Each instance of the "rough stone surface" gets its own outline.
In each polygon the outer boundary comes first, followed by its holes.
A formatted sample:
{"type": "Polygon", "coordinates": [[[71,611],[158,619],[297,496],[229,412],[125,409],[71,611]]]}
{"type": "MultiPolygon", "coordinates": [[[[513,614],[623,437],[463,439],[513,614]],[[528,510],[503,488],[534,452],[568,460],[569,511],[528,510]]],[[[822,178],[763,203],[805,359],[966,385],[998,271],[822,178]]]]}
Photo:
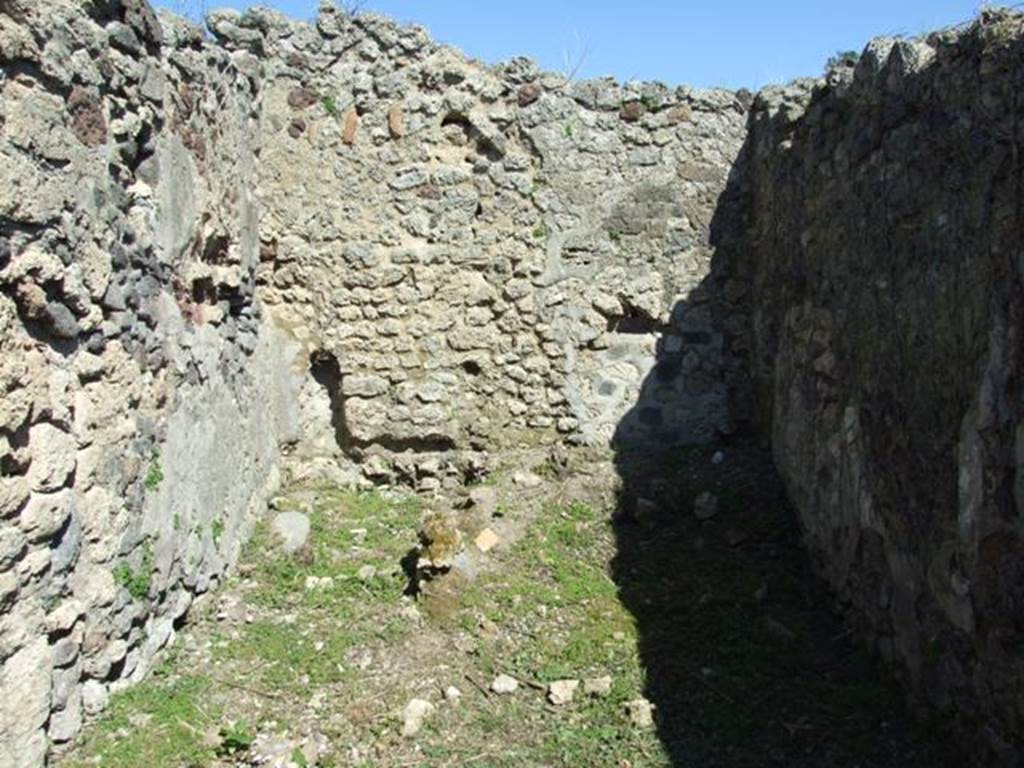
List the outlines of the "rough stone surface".
{"type": "Polygon", "coordinates": [[[722,374],[721,334],[713,330],[706,296],[696,290],[709,268],[711,216],[743,137],[745,109],[732,93],[602,81],[565,83],[515,62],[488,69],[424,38],[405,44],[393,22],[366,12],[325,38],[299,23],[269,28],[244,14],[231,22],[246,35],[218,34],[224,46],[251,49],[257,35],[264,74],[260,116],[260,197],[264,205],[260,236],[266,254],[259,275],[272,316],[303,342],[313,369],[327,361],[335,368],[328,381],[339,454],[358,459],[371,450],[428,453],[570,439],[605,444],[639,398],[644,405],[615,436],[624,443],[705,441],[731,429],[722,374]],[[307,130],[295,138],[286,118],[301,102],[307,130]],[[631,123],[618,116],[622,103],[646,105],[631,123]],[[331,109],[300,96],[308,93],[330,97],[331,109]],[[641,383],[657,364],[657,382],[641,393],[641,383]],[[296,52],[308,63],[300,74],[289,63],[296,52]],[[327,200],[336,201],[323,215],[309,216],[327,200]],[[671,116],[684,107],[691,118],[682,123],[671,116]]]}
{"type": "Polygon", "coordinates": [[[435,709],[433,704],[423,699],[415,698],[410,700],[401,713],[402,733],[403,737],[411,737],[416,735],[421,729],[425,720],[435,709]]]}
{"type": "Polygon", "coordinates": [[[309,519],[305,514],[298,512],[284,512],[275,516],[271,522],[271,528],[278,540],[281,551],[287,554],[295,554],[305,547],[309,537],[311,527],[309,519]]]}
{"type": "Polygon", "coordinates": [[[109,687],[143,677],[194,596],[216,584],[236,557],[264,495],[288,423],[285,390],[290,384],[286,342],[269,327],[255,293],[255,268],[259,261],[255,198],[253,84],[221,49],[178,44],[181,23],[166,16],[167,36],[147,2],[91,3],[51,0],[45,3],[7,2],[0,7],[0,30],[24,29],[38,44],[0,46],[0,298],[0,691],[0,766],[41,766],[48,742],[65,742],[106,705],[109,687]]]}
{"type": "MultiPolygon", "coordinates": [[[[39,765],[50,741],[65,741],[121,687],[144,677],[194,598],[221,581],[278,478],[325,477],[338,484],[404,483],[428,492],[481,478],[489,451],[559,442],[657,447],[715,440],[751,424],[766,430],[821,569],[877,652],[902,670],[909,688],[980,741],[979,762],[1011,765],[1022,719],[1024,432],[1022,423],[1019,94],[1023,90],[1021,17],[987,9],[973,26],[917,40],[876,39],[854,67],[752,94],[607,80],[569,82],[520,58],[489,68],[373,13],[340,20],[328,3],[314,25],[255,10],[210,13],[211,37],[140,0],[103,3],[10,1],[0,5],[0,677],[0,765],[39,765]]],[[[429,566],[449,567],[463,544],[437,526],[423,541],[429,566]]],[[[635,722],[650,724],[650,703],[631,702],[635,722]]],[[[515,482],[525,492],[544,479],[522,471],[515,482]]],[[[477,496],[476,511],[497,513],[497,500],[477,496]]]]}
{"type": "Polygon", "coordinates": [[[980,765],[1018,765],[1024,686],[1024,528],[1024,451],[1022,239],[1019,100],[1024,83],[1022,17],[988,10],[969,27],[917,41],[886,39],[871,42],[855,69],[829,73],[829,79],[767,89],[756,98],[745,156],[749,231],[728,270],[746,281],[750,300],[750,366],[755,379],[754,410],[772,439],[775,458],[806,530],[808,545],[856,625],[883,659],[893,662],[919,700],[956,721],[980,765]]]}
{"type": "Polygon", "coordinates": [[[506,674],[500,674],[490,683],[490,689],[494,694],[505,695],[511,694],[518,690],[519,686],[518,680],[506,674]]]}
{"type": "Polygon", "coordinates": [[[573,679],[553,681],[548,685],[547,696],[548,702],[554,706],[563,706],[572,702],[580,685],[580,681],[573,679]]]}

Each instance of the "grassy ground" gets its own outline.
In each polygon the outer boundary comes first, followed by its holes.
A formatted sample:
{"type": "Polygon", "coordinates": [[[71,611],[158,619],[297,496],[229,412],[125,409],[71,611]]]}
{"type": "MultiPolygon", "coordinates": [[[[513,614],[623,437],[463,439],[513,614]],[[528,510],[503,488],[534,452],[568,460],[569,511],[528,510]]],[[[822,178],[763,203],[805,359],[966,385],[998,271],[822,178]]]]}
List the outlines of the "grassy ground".
{"type": "Polygon", "coordinates": [[[657,458],[638,454],[574,460],[570,473],[531,490],[496,477],[503,545],[477,560],[478,576],[432,583],[418,601],[406,595],[410,580],[400,564],[414,546],[423,505],[419,500],[308,487],[291,489],[281,506],[305,510],[312,520],[311,550],[294,557],[279,556],[264,527],[256,534],[234,581],[196,613],[160,670],[145,683],[121,694],[60,766],[222,766],[250,764],[257,734],[286,744],[284,761],[297,766],[737,766],[942,766],[952,753],[908,720],[898,692],[884,683],[828,610],[828,596],[809,574],[794,524],[763,455],[735,450],[718,466],[704,450],[657,458]],[[552,680],[612,677],[611,691],[601,697],[578,694],[571,704],[554,707],[543,690],[552,680]],[[413,697],[430,701],[435,708],[414,738],[401,736],[400,712],[413,697]],[[718,491],[721,510],[708,522],[695,519],[692,498],[705,489],[718,491]],[[625,714],[625,704],[643,697],[655,704],[655,727],[636,726],[625,714]],[[506,696],[489,692],[489,684],[501,672],[519,679],[520,690],[506,696]],[[462,693],[456,701],[443,694],[452,685],[462,693]]]}

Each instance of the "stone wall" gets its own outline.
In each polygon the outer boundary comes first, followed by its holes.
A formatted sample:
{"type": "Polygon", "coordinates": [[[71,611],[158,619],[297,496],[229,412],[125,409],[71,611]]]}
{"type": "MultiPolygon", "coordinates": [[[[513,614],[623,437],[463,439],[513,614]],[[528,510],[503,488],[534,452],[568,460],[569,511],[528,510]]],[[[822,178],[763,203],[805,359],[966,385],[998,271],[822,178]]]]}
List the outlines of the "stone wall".
{"type": "MultiPolygon", "coordinates": [[[[743,136],[749,94],[602,81],[580,82],[539,70],[523,58],[490,69],[430,40],[425,33],[367,13],[351,19],[326,3],[314,28],[267,11],[219,12],[210,16],[210,29],[225,48],[247,58],[262,77],[260,182],[263,297],[276,321],[304,344],[316,373],[328,371],[340,452],[357,457],[373,452],[429,454],[566,438],[585,443],[607,443],[655,363],[657,343],[662,345],[660,386],[622,439],[676,443],[708,440],[731,428],[721,370],[722,346],[699,288],[710,262],[709,223],[743,136]]],[[[420,482],[432,488],[434,471],[426,471],[420,482]]]]}
{"type": "Polygon", "coordinates": [[[629,410],[621,441],[672,443],[709,439],[732,428],[721,371],[724,356],[703,283],[712,256],[709,221],[743,137],[749,94],[601,81],[583,83],[544,72],[522,58],[492,69],[377,16],[348,17],[325,2],[316,25],[294,22],[267,10],[211,15],[213,40],[178,18],[153,12],[145,0],[12,0],[0,9],[0,514],[0,689],[0,766],[37,766],[49,745],[70,741],[86,716],[102,710],[111,692],[144,676],[197,595],[214,586],[230,566],[278,473],[278,448],[284,444],[288,472],[346,477],[337,460],[358,460],[373,479],[402,479],[427,490],[466,475],[490,448],[555,441],[606,442],[629,410]],[[639,391],[658,362],[658,387],[639,391]]]}
{"type": "Polygon", "coordinates": [[[13,0],[0,5],[0,692],[0,766],[38,766],[50,742],[71,740],[86,714],[101,710],[111,690],[141,678],[197,594],[212,587],[235,558],[276,464],[278,437],[295,431],[287,400],[289,343],[274,337],[254,296],[258,248],[255,201],[255,87],[228,54],[204,43],[200,31],[165,16],[163,28],[147,3],[13,0]]]}
{"type": "Polygon", "coordinates": [[[313,25],[263,10],[211,14],[211,37],[139,0],[9,0],[0,6],[0,691],[0,767],[39,765],[49,742],[65,743],[114,690],[142,677],[197,595],[215,585],[232,563],[277,474],[281,444],[291,472],[345,475],[341,465],[429,490],[465,478],[481,455],[504,447],[555,441],[667,446],[718,439],[749,419],[766,428],[815,555],[855,623],[925,701],[986,742],[979,759],[1010,764],[1021,718],[1022,576],[1021,280],[1020,17],[987,11],[974,26],[917,41],[875,40],[855,65],[759,94],[594,81],[541,72],[524,58],[491,68],[371,13],[351,18],[326,1],[313,25]]]}
{"type": "Polygon", "coordinates": [[[1024,556],[1020,515],[1024,499],[1024,429],[1022,425],[1022,235],[1021,94],[1024,90],[1022,17],[985,11],[972,26],[914,41],[879,39],[869,45],[855,67],[839,66],[824,80],[764,90],[754,106],[740,187],[746,185],[749,240],[722,267],[751,281],[752,367],[761,422],[770,429],[775,457],[806,529],[809,547],[857,625],[882,657],[896,664],[921,702],[954,717],[976,749],[979,765],[1015,765],[1024,721],[1024,556]]]}

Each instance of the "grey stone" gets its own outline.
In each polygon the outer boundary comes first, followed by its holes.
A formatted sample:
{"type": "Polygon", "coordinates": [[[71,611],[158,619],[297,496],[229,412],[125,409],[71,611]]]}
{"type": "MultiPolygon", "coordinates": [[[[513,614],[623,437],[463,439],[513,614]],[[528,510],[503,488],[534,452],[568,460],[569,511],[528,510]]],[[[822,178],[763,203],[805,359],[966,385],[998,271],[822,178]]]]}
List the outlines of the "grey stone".
{"type": "Polygon", "coordinates": [[[402,711],[401,717],[402,727],[402,736],[407,737],[415,736],[421,729],[424,721],[435,709],[434,705],[424,699],[414,698],[408,702],[402,711]]]}
{"type": "Polygon", "coordinates": [[[49,302],[46,307],[46,314],[48,323],[53,333],[60,338],[70,339],[76,337],[81,330],[74,315],[67,306],[59,302],[49,302]]]}
{"type": "Polygon", "coordinates": [[[277,514],[272,520],[271,529],[276,537],[281,551],[286,554],[295,554],[305,547],[310,534],[310,521],[304,513],[291,511],[277,514]]]}
{"type": "Polygon", "coordinates": [[[0,743],[0,758],[6,760],[4,764],[26,768],[43,764],[46,750],[46,738],[43,728],[50,715],[50,703],[52,662],[49,647],[45,637],[40,637],[6,660],[0,670],[0,688],[5,694],[0,701],[0,731],[6,735],[0,743]]]}
{"type": "Polygon", "coordinates": [[[494,693],[501,695],[505,695],[513,693],[517,691],[519,687],[519,681],[512,677],[506,674],[500,674],[490,683],[490,690],[494,693]]]}
{"type": "Polygon", "coordinates": [[[711,519],[717,515],[719,501],[717,495],[710,492],[703,492],[695,498],[693,505],[693,511],[696,518],[703,521],[711,519]]]}
{"type": "Polygon", "coordinates": [[[572,702],[580,685],[580,681],[575,679],[567,679],[555,681],[549,684],[547,688],[547,698],[550,704],[554,706],[563,706],[572,702]]]}
{"type": "Polygon", "coordinates": [[[86,714],[93,716],[100,714],[106,707],[109,700],[109,693],[107,688],[104,684],[97,680],[86,680],[82,686],[82,705],[86,714]]]}

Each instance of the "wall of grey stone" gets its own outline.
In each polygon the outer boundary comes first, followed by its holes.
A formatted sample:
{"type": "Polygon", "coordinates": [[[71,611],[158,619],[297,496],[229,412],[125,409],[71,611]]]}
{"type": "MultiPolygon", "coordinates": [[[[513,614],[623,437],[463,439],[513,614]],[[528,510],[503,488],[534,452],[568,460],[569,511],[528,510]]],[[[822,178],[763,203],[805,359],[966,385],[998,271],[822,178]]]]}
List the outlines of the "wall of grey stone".
{"type": "Polygon", "coordinates": [[[525,59],[490,68],[377,16],[348,17],[326,2],[315,25],[293,22],[266,10],[211,15],[213,39],[171,15],[156,15],[144,0],[10,2],[0,12],[0,684],[0,766],[38,766],[51,744],[65,744],[116,689],[143,678],[197,595],[217,584],[235,559],[278,469],[279,447],[285,444],[291,473],[338,473],[338,459],[361,459],[373,478],[411,480],[425,491],[479,468],[479,451],[555,439],[605,443],[639,397],[645,413],[617,436],[624,441],[704,441],[731,427],[721,375],[723,347],[706,306],[711,216],[742,138],[749,95],[607,81],[582,82],[540,71],[525,59]],[[641,397],[641,382],[667,356],[658,388],[641,397]]]}
{"type": "MultiPolygon", "coordinates": [[[[749,94],[674,88],[655,83],[576,82],[520,59],[489,68],[429,39],[424,31],[366,13],[352,19],[325,2],[315,27],[262,9],[211,14],[210,26],[220,45],[249,61],[264,83],[260,104],[260,182],[263,295],[276,321],[304,345],[307,356],[337,364],[335,404],[341,454],[469,451],[563,438],[593,444],[607,443],[632,405],[662,349],[661,381],[620,440],[667,442],[706,441],[729,427],[720,335],[712,325],[701,288],[712,254],[708,225],[743,137],[749,94]]],[[[429,488],[438,480],[428,471],[421,480],[429,488]]]]}
{"type": "Polygon", "coordinates": [[[749,281],[753,401],[772,437],[774,454],[807,532],[808,544],[854,622],[881,656],[895,664],[920,702],[957,722],[981,765],[1018,765],[1024,710],[1024,605],[1022,369],[1022,186],[1020,98],[1024,84],[1024,18],[987,10],[968,28],[941,32],[921,40],[876,39],[854,67],[838,67],[824,79],[764,90],[757,98],[738,186],[744,190],[749,237],[721,268],[749,281]]]}
{"type": "Polygon", "coordinates": [[[40,766],[49,744],[69,741],[86,715],[102,710],[111,691],[143,677],[196,595],[215,585],[236,557],[275,468],[278,442],[296,434],[296,420],[289,403],[291,342],[271,330],[254,295],[258,248],[255,198],[256,86],[229,53],[207,45],[199,30],[164,16],[162,26],[146,2],[10,1],[0,6],[0,692],[0,767],[40,766]]]}
{"type": "Polygon", "coordinates": [[[0,14],[0,691],[0,767],[39,765],[50,741],[64,744],[115,689],[143,677],[196,595],[214,586],[234,561],[287,448],[288,472],[348,475],[338,466],[360,461],[366,475],[433,488],[471,472],[480,455],[510,445],[565,441],[665,446],[717,439],[749,417],[767,429],[811,548],[854,622],[926,702],[983,740],[979,760],[1014,765],[1014,734],[1021,732],[1022,545],[1021,305],[1020,17],[987,11],[974,26],[917,41],[875,40],[856,66],[759,94],[574,79],[540,71],[524,58],[489,67],[371,13],[350,18],[325,2],[315,23],[294,22],[268,10],[212,14],[212,38],[139,0],[8,0],[0,14]]]}

